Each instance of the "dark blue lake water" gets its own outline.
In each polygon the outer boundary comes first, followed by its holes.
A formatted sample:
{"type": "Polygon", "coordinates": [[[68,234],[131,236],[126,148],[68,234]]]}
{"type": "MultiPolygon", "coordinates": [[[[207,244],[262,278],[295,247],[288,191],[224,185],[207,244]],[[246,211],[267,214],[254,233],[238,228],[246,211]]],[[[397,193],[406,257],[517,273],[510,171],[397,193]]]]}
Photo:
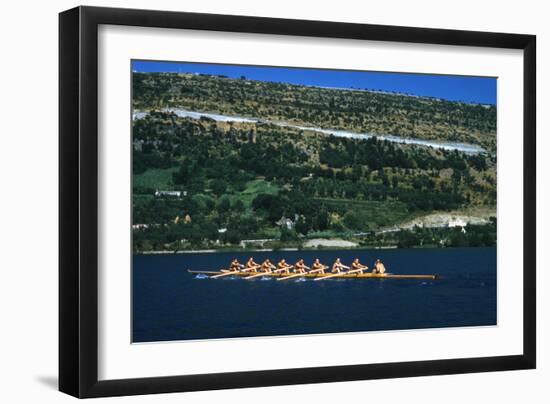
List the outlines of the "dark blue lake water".
{"type": "Polygon", "coordinates": [[[274,279],[245,280],[232,278],[200,279],[186,270],[217,270],[226,266],[234,256],[244,262],[251,253],[214,253],[151,255],[135,255],[133,262],[133,342],[139,342],[343,332],[496,325],[496,248],[451,248],[446,249],[422,249],[254,252],[255,261],[261,261],[268,257],[273,261],[284,257],[290,263],[302,256],[308,265],[316,257],[329,264],[338,256],[347,264],[357,256],[370,267],[375,258],[381,258],[389,272],[399,274],[440,274],[440,280],[369,279],[357,280],[344,279],[316,282],[312,280],[293,280],[278,282],[274,279]]]}

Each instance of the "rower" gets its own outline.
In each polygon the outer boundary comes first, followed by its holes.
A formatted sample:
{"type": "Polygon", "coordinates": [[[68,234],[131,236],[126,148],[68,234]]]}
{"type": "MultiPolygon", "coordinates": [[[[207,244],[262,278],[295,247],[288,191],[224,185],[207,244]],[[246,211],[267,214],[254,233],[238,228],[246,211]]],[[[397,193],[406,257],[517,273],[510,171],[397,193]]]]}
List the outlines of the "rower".
{"type": "Polygon", "coordinates": [[[277,270],[276,268],[275,272],[281,272],[287,274],[287,275],[291,273],[290,272],[289,270],[293,267],[293,265],[289,265],[284,258],[282,259],[281,259],[277,265],[277,270]]]}
{"type": "Polygon", "coordinates": [[[301,259],[295,263],[294,268],[296,273],[305,273],[306,271],[306,269],[311,269],[307,266],[306,266],[303,259],[301,259]]]}
{"type": "Polygon", "coordinates": [[[240,271],[243,266],[237,259],[233,259],[235,260],[232,260],[229,268],[231,272],[236,272],[240,271]]]}
{"type": "Polygon", "coordinates": [[[386,271],[384,264],[382,263],[380,259],[377,259],[374,266],[373,273],[384,274],[386,271]]]}
{"type": "Polygon", "coordinates": [[[341,273],[343,269],[349,269],[349,267],[344,265],[341,261],[340,258],[337,258],[332,267],[332,273],[341,273]]]}
{"type": "Polygon", "coordinates": [[[316,258],[313,264],[309,273],[319,273],[323,274],[325,273],[325,269],[328,268],[328,267],[322,264],[318,258],[316,258]]]}
{"type": "Polygon", "coordinates": [[[276,269],[276,267],[271,263],[269,259],[267,259],[261,264],[260,268],[262,272],[271,273],[273,269],[276,269]]]}
{"type": "Polygon", "coordinates": [[[247,261],[243,270],[243,272],[247,272],[249,271],[256,272],[257,269],[260,265],[255,262],[252,256],[247,261]]]}
{"type": "Polygon", "coordinates": [[[351,267],[348,273],[363,273],[363,270],[368,270],[368,266],[361,264],[358,258],[355,258],[351,265],[351,267]]]}

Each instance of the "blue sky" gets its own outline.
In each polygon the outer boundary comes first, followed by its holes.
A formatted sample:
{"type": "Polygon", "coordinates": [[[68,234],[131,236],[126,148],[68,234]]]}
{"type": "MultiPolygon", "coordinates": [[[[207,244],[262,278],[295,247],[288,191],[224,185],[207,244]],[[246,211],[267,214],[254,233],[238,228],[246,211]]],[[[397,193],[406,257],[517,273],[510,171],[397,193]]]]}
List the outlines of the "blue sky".
{"type": "Polygon", "coordinates": [[[370,72],[272,67],[173,62],[133,61],[131,70],[139,72],[165,72],[200,73],[218,75],[223,75],[234,78],[244,76],[249,79],[255,80],[329,87],[354,88],[389,91],[441,98],[453,101],[461,101],[471,103],[496,104],[497,90],[497,78],[397,73],[370,72]]]}

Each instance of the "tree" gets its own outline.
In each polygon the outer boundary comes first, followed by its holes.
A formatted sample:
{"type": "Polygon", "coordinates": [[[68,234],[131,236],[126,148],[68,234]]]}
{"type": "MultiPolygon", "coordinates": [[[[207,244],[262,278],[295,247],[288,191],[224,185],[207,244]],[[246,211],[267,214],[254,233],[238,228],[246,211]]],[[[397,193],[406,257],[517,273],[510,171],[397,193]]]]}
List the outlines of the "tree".
{"type": "Polygon", "coordinates": [[[347,211],[343,218],[343,224],[349,229],[356,229],[358,224],[358,216],[356,212],[352,211],[347,211]]]}
{"type": "Polygon", "coordinates": [[[238,212],[244,212],[245,210],[245,206],[242,200],[238,198],[234,204],[233,209],[238,212]]]}
{"type": "Polygon", "coordinates": [[[230,229],[228,229],[224,234],[223,232],[222,241],[223,241],[227,243],[234,244],[239,244],[242,238],[238,231],[230,229]]]}
{"type": "Polygon", "coordinates": [[[280,241],[295,241],[299,239],[299,238],[297,234],[294,230],[290,229],[289,229],[285,226],[281,226],[281,230],[280,241]]]}
{"type": "Polygon", "coordinates": [[[413,246],[418,245],[420,241],[418,237],[414,232],[404,230],[406,231],[400,231],[398,234],[398,247],[401,248],[409,248],[413,246]]]}
{"type": "Polygon", "coordinates": [[[218,203],[217,209],[220,213],[224,213],[228,212],[231,208],[231,204],[230,200],[228,196],[225,196],[221,198],[218,203]]]}
{"type": "Polygon", "coordinates": [[[190,167],[188,161],[184,160],[180,166],[179,170],[176,172],[172,174],[172,176],[174,184],[179,185],[185,185],[189,180],[191,176],[191,172],[190,167]]]}
{"type": "Polygon", "coordinates": [[[329,224],[329,216],[328,212],[325,208],[321,208],[318,212],[316,216],[316,222],[318,230],[323,231],[327,229],[329,224]]]}
{"type": "Polygon", "coordinates": [[[228,186],[227,182],[224,180],[220,179],[216,179],[211,181],[210,186],[211,189],[214,194],[218,196],[222,195],[226,190],[228,186]]]}
{"type": "Polygon", "coordinates": [[[352,179],[353,181],[357,181],[361,178],[362,174],[362,167],[359,165],[355,164],[352,168],[352,179]]]}
{"type": "Polygon", "coordinates": [[[304,218],[303,216],[300,216],[296,222],[295,225],[295,231],[303,235],[306,235],[310,229],[308,224],[304,218]]]}
{"type": "Polygon", "coordinates": [[[397,188],[399,184],[399,180],[397,176],[393,176],[392,179],[392,186],[393,188],[397,188]]]}
{"type": "Polygon", "coordinates": [[[197,194],[192,197],[191,200],[194,207],[190,207],[189,211],[190,210],[196,210],[205,214],[209,213],[210,211],[214,209],[215,205],[215,200],[211,197],[207,195],[201,194],[197,194]]]}

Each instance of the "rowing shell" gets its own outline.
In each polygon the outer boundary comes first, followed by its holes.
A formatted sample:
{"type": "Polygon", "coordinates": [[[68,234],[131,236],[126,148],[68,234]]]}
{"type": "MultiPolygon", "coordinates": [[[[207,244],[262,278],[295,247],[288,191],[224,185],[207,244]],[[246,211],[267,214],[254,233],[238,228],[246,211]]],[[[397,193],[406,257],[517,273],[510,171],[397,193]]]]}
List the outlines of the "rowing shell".
{"type": "MultiPolygon", "coordinates": [[[[339,274],[331,274],[330,279],[413,279],[429,279],[433,280],[438,279],[438,275],[419,275],[397,274],[383,273],[385,274],[369,273],[341,273],[339,274]]],[[[312,274],[308,273],[301,274],[297,273],[291,273],[290,275],[282,273],[269,273],[259,272],[255,273],[245,272],[223,272],[224,276],[231,274],[232,275],[238,277],[249,277],[252,275],[259,277],[287,278],[287,279],[304,277],[302,278],[316,278],[321,279],[327,277],[328,274],[316,273],[312,274]]],[[[216,271],[202,271],[188,270],[189,273],[205,275],[212,278],[216,278],[223,273],[222,272],[216,271]]]]}

